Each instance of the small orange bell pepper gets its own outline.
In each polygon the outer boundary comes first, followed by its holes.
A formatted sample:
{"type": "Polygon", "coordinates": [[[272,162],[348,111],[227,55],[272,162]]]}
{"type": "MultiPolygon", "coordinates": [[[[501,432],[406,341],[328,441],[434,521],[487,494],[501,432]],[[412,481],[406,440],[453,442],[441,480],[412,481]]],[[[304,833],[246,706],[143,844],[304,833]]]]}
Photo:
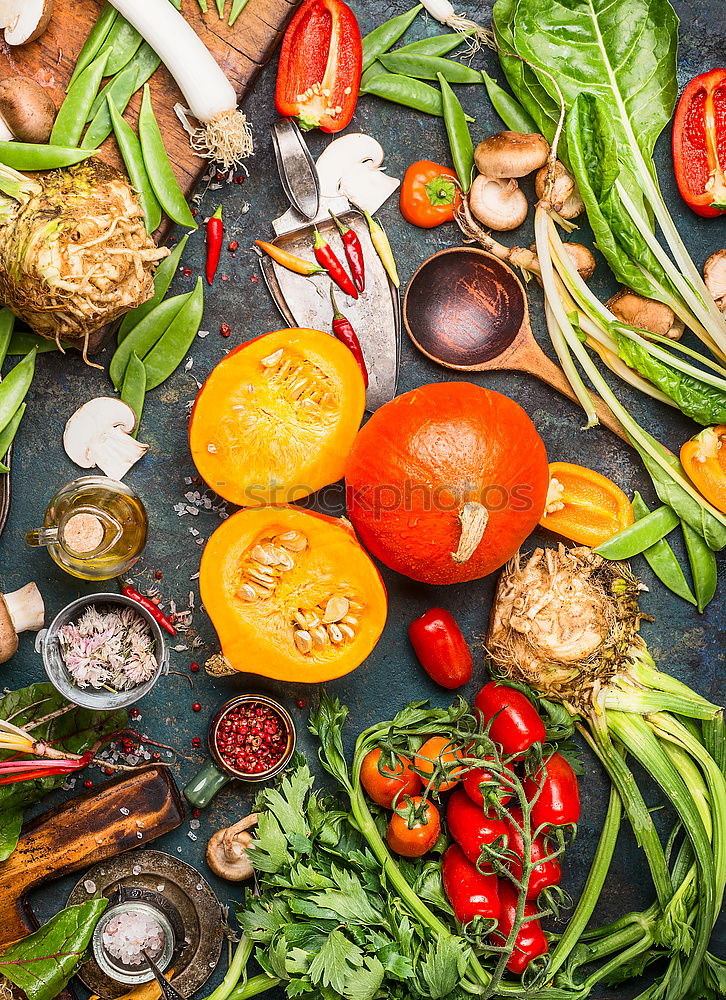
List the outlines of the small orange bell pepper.
{"type": "Polygon", "coordinates": [[[540,521],[540,525],[579,544],[595,547],[625,528],[634,523],[634,514],[627,496],[616,484],[596,471],[578,465],[561,462],[554,462],[549,464],[550,484],[545,511],[540,521]]]}
{"type": "Polygon", "coordinates": [[[703,430],[683,445],[680,452],[681,462],[689,478],[705,499],[722,512],[726,512],[726,425],[717,425],[703,430]]]}
{"type": "Polygon", "coordinates": [[[456,173],[452,169],[428,160],[415,161],[407,170],[400,189],[400,209],[403,216],[408,222],[421,228],[432,228],[454,219],[456,208],[460,201],[460,192],[456,173]]]}

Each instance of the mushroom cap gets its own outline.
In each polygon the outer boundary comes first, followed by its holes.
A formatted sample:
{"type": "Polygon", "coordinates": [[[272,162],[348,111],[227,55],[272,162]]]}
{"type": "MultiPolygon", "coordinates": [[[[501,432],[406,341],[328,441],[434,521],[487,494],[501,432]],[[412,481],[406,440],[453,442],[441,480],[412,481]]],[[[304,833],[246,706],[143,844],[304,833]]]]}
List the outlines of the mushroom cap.
{"type": "Polygon", "coordinates": [[[19,645],[18,635],[15,630],[11,616],[5,600],[4,595],[0,594],[0,663],[4,663],[11,659],[17,650],[19,645]]]}
{"type": "Polygon", "coordinates": [[[520,133],[509,131],[502,131],[489,137],[478,144],[474,153],[476,166],[480,173],[492,178],[516,178],[523,177],[546,164],[549,155],[550,147],[546,139],[538,133],[520,133]]]}
{"type": "Polygon", "coordinates": [[[120,400],[113,397],[97,397],[84,404],[73,413],[66,423],[63,440],[64,447],[69,458],[82,468],[93,468],[97,463],[97,454],[95,445],[115,429],[128,435],[135,429],[137,421],[136,416],[132,408],[120,400]]]}
{"type": "Polygon", "coordinates": [[[588,281],[592,276],[596,268],[596,260],[591,250],[587,247],[578,243],[569,242],[562,244],[573,261],[580,275],[584,281],[588,281]]]}
{"type": "Polygon", "coordinates": [[[726,249],[722,249],[713,253],[707,260],[704,267],[704,278],[707,289],[720,308],[722,312],[726,312],[726,249]]]}
{"type": "MultiPolygon", "coordinates": [[[[574,219],[584,211],[585,206],[574,178],[558,159],[555,164],[555,175],[550,197],[551,206],[558,215],[567,220],[574,219]]],[[[537,173],[535,180],[535,189],[538,199],[542,199],[545,194],[545,188],[548,171],[548,164],[545,164],[537,173]]]]}
{"type": "Polygon", "coordinates": [[[468,194],[468,202],[470,210],[477,220],[489,228],[499,231],[511,231],[521,225],[527,217],[529,206],[526,196],[514,179],[493,178],[480,174],[473,182],[468,194]]]}
{"type": "Polygon", "coordinates": [[[23,142],[46,144],[49,140],[56,112],[55,105],[47,90],[31,78],[19,76],[6,78],[0,82],[0,115],[15,138],[23,142]]]}
{"type": "Polygon", "coordinates": [[[53,0],[5,0],[0,10],[5,31],[4,36],[7,45],[16,46],[27,44],[36,40],[45,32],[53,13],[53,0]]]}
{"type": "Polygon", "coordinates": [[[390,197],[400,184],[400,180],[383,173],[384,149],[376,139],[364,133],[350,133],[335,139],[328,144],[316,161],[321,195],[328,198],[344,196],[353,204],[373,214],[390,197]]]}
{"type": "Polygon", "coordinates": [[[624,287],[604,304],[623,323],[655,334],[676,340],[680,339],[685,326],[669,306],[656,300],[642,296],[627,287],[624,287]]]}

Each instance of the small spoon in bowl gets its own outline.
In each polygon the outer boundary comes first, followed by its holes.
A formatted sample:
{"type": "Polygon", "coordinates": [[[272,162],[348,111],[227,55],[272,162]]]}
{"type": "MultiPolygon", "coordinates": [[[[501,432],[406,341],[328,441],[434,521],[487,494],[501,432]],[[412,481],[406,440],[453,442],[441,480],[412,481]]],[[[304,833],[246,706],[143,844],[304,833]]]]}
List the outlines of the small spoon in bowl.
{"type": "Polygon", "coordinates": [[[186,1000],[171,984],[164,976],[156,964],[149,956],[146,951],[142,951],[144,961],[152,973],[158,984],[165,1000],[186,1000]]]}

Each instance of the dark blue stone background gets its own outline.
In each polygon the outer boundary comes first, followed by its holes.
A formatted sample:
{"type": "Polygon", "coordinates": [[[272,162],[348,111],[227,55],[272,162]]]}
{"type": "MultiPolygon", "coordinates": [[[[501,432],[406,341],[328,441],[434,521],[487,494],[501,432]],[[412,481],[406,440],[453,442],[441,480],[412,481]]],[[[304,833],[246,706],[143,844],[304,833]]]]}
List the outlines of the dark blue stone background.
{"type": "MultiPolygon", "coordinates": [[[[275,63],[262,74],[245,105],[256,135],[256,156],[249,162],[250,178],[243,184],[205,193],[199,215],[206,218],[223,200],[228,239],[240,241],[236,260],[224,253],[220,270],[229,280],[218,280],[207,297],[204,325],[210,336],[194,341],[191,372],[180,371],[148,397],[140,438],[151,445],[149,455],[127,477],[148,506],[151,522],[150,542],[135,577],[142,586],[152,583],[155,570],[163,570],[162,593],[185,608],[205,540],[220,522],[213,511],[178,518],[173,509],[190,487],[184,481],[195,474],[186,445],[187,405],[201,381],[231,346],[283,325],[259,276],[252,240],[271,237],[270,220],[283,212],[287,203],[276,177],[268,129],[275,116],[273,101],[275,63]],[[228,341],[218,331],[224,321],[233,329],[228,341]]],[[[41,356],[16,451],[12,514],[0,544],[0,577],[5,591],[36,579],[45,597],[50,615],[90,588],[59,571],[44,551],[25,547],[24,531],[41,523],[46,502],[56,489],[79,474],[61,449],[64,422],[80,403],[112,389],[104,374],[85,367],[79,356],[41,356]]],[[[390,717],[410,699],[426,697],[443,704],[447,697],[419,670],[407,641],[408,622],[434,603],[454,611],[475,651],[485,630],[494,579],[442,589],[420,585],[383,570],[391,601],[387,627],[374,653],[358,671],[330,686],[351,709],[349,739],[374,721],[390,717]]],[[[246,689],[271,689],[290,705],[301,737],[301,747],[313,761],[314,748],[306,733],[307,711],[296,707],[296,699],[316,700],[316,688],[268,683],[246,675],[215,682],[200,671],[191,690],[185,678],[169,675],[143,703],[139,730],[180,749],[172,770],[181,788],[202,763],[204,752],[190,747],[193,735],[203,736],[211,712],[223,700],[246,689]],[[195,700],[202,702],[202,713],[191,712],[195,700]]],[[[643,597],[643,606],[656,620],[642,629],[657,663],[716,702],[725,701],[723,667],[725,584],[704,616],[663,590],[639,558],[634,566],[652,591],[643,597]]],[[[651,503],[656,498],[637,458],[604,429],[580,433],[582,418],[576,407],[528,376],[501,374],[472,378],[516,398],[529,413],[545,441],[550,458],[580,462],[613,477],[629,493],[638,488],[651,503]]],[[[367,96],[361,100],[351,127],[375,135],[387,150],[387,170],[400,178],[410,162],[420,158],[448,161],[443,123],[367,96]]],[[[675,5],[682,19],[679,81],[682,87],[694,74],[725,63],[726,9],[720,0],[680,0],[675,5]]],[[[604,920],[648,904],[653,896],[642,856],[625,827],[597,918],[604,920]]],[[[152,846],[178,855],[209,875],[203,856],[208,835],[247,813],[253,796],[243,787],[234,784],[223,791],[202,817],[198,841],[189,839],[189,823],[152,846]]],[[[577,840],[566,858],[566,884],[575,899],[583,882],[604,815],[607,782],[590,756],[582,783],[583,818],[577,840]]],[[[679,200],[672,173],[668,133],[657,146],[658,171],[667,201],[699,267],[713,250],[726,245],[726,221],[696,219],[679,200]]],[[[426,233],[403,222],[394,196],[380,213],[395,249],[404,286],[417,265],[432,252],[461,242],[452,224],[426,233]]],[[[618,386],[642,424],[676,450],[693,428],[673,411],[618,386]]],[[[432,381],[459,378],[425,359],[404,339],[399,391],[432,381]]],[[[45,678],[30,637],[24,637],[19,654],[2,669],[2,685],[15,688],[45,678]]],[[[458,88],[464,104],[477,121],[472,128],[475,141],[501,128],[482,88],[458,88]]],[[[354,2],[363,32],[410,7],[409,0],[354,2]]],[[[208,645],[197,653],[175,653],[173,667],[186,673],[193,658],[202,661],[218,647],[207,615],[198,610],[193,621],[208,645]]],[[[43,920],[63,905],[74,878],[45,887],[32,902],[43,920]]],[[[177,277],[172,292],[188,290],[204,263],[203,233],[192,235],[184,262],[193,275],[177,277]]],[[[539,290],[532,282],[529,293],[534,329],[547,350],[539,290]]],[[[600,263],[593,285],[603,297],[613,290],[606,268],[600,263]]],[[[408,38],[437,33],[438,25],[419,17],[408,38]]],[[[477,651],[475,678],[466,694],[472,695],[486,677],[483,654],[477,651]]],[[[213,882],[222,902],[233,901],[238,891],[229,883],[213,882]]],[[[308,140],[316,156],[327,140],[314,132],[308,140]]],[[[486,52],[479,61],[498,76],[493,55],[486,52]]],[[[724,920],[714,950],[726,952],[724,920]]],[[[531,544],[553,544],[555,538],[538,532],[531,544]]],[[[327,507],[336,510],[340,494],[327,490],[327,507]]],[[[532,239],[531,225],[515,236],[525,246],[532,239]]],[[[43,809],[62,799],[61,792],[43,802],[43,809]]],[[[602,991],[597,999],[627,995],[602,991]]]]}

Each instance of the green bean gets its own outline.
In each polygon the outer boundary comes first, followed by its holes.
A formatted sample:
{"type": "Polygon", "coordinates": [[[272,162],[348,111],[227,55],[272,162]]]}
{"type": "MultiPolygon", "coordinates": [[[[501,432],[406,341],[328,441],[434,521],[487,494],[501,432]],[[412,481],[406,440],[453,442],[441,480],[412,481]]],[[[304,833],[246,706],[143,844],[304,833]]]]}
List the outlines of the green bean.
{"type": "Polygon", "coordinates": [[[25,397],[32,381],[35,365],[36,352],[32,351],[19,362],[6,376],[0,383],[0,431],[4,430],[12,419],[25,397]]]}
{"type": "Polygon", "coordinates": [[[121,388],[131,354],[135,352],[142,360],[163,336],[167,329],[174,320],[192,293],[190,292],[166,299],[149,312],[133,329],[118,346],[111,360],[109,374],[117,391],[121,388]]]}
{"type": "Polygon", "coordinates": [[[462,106],[451,87],[442,74],[437,74],[441,90],[445,125],[449,141],[453,165],[462,187],[465,192],[470,188],[474,171],[474,147],[462,106]]]}
{"type": "MultiPolygon", "coordinates": [[[[443,117],[443,102],[440,92],[426,83],[397,74],[384,73],[376,76],[368,81],[365,88],[361,88],[361,93],[376,96],[402,105],[427,114],[443,117]]],[[[467,116],[468,121],[474,120],[467,116]]]]}
{"type": "Polygon", "coordinates": [[[391,19],[383,23],[363,38],[362,42],[363,56],[362,68],[364,71],[382,54],[388,51],[405,32],[422,9],[422,5],[418,4],[407,12],[391,19]]]}
{"type": "MultiPolygon", "coordinates": [[[[17,330],[13,333],[8,350],[8,355],[26,355],[32,350],[36,350],[38,354],[51,352],[60,349],[54,340],[49,340],[39,335],[23,330],[17,330]]],[[[70,345],[62,344],[63,348],[70,345]]]]}
{"type": "Polygon", "coordinates": [[[160,226],[162,214],[161,208],[152,188],[145,166],[139,140],[131,127],[124,119],[109,96],[108,105],[116,140],[130,180],[138,194],[144,214],[147,232],[151,234],[160,226]]]}
{"type": "Polygon", "coordinates": [[[94,154],[92,150],[80,149],[54,145],[23,143],[15,141],[1,141],[0,146],[0,163],[20,171],[35,171],[55,169],[74,165],[94,154]]]}
{"type": "Polygon", "coordinates": [[[714,596],[718,580],[718,574],[716,558],[715,554],[700,535],[688,523],[682,522],[682,528],[692,576],[698,611],[703,612],[714,596]]]}
{"type": "Polygon", "coordinates": [[[127,313],[124,317],[118,332],[117,338],[119,345],[139,322],[162,302],[176,273],[184,249],[189,238],[187,233],[179,242],[173,250],[158,266],[154,275],[154,293],[151,299],[127,313]]]}
{"type": "MultiPolygon", "coordinates": [[[[643,556],[653,572],[666,587],[678,596],[696,606],[696,600],[686,580],[684,573],[672,548],[665,538],[661,538],[642,552],[643,556]]],[[[632,505],[635,518],[637,523],[650,514],[650,509],[637,491],[633,498],[632,505]]]]}
{"type": "Polygon", "coordinates": [[[158,124],[153,111],[149,87],[145,85],[139,117],[138,131],[145,164],[154,192],[161,206],[169,218],[181,225],[196,229],[197,225],[175,175],[167,154],[158,124]]]}
{"type": "Polygon", "coordinates": [[[408,54],[415,55],[444,56],[460,45],[466,38],[472,34],[473,30],[465,32],[458,32],[454,31],[425,38],[409,43],[396,49],[396,53],[401,55],[408,54]]]}
{"type": "Polygon", "coordinates": [[[199,277],[195,288],[161,338],[144,359],[148,389],[152,389],[163,383],[176,369],[181,363],[189,350],[199,329],[202,319],[204,307],[203,279],[199,277]]]}
{"type": "Polygon", "coordinates": [[[137,438],[142,416],[146,391],[146,369],[143,362],[139,358],[135,350],[131,355],[127,366],[120,395],[121,400],[131,407],[136,416],[136,425],[131,435],[137,438]]]}
{"type": "Polygon", "coordinates": [[[0,369],[1,369],[10,347],[15,323],[15,316],[5,306],[0,311],[0,369]]]}
{"type": "Polygon", "coordinates": [[[604,558],[617,561],[627,559],[639,554],[659,540],[663,538],[678,526],[680,522],[678,515],[669,507],[662,506],[627,528],[619,532],[593,550],[604,558]]]}
{"type": "Polygon", "coordinates": [[[103,46],[109,51],[107,71],[107,76],[113,76],[129,64],[141,46],[143,39],[139,32],[121,15],[115,22],[103,46]]]}
{"type": "Polygon", "coordinates": [[[248,0],[233,0],[232,6],[228,22],[229,26],[233,27],[237,19],[247,6],[248,0]]]}
{"type": "Polygon", "coordinates": [[[509,130],[524,133],[534,133],[539,131],[535,122],[515,97],[505,90],[490,76],[482,70],[482,77],[490,100],[495,110],[509,130]]]}
{"type": "Polygon", "coordinates": [[[74,147],[78,146],[90,110],[97,96],[103,78],[108,57],[108,51],[104,51],[79,75],[74,84],[69,87],[55,120],[49,141],[53,144],[74,147]]]}
{"type": "Polygon", "coordinates": [[[101,91],[96,102],[98,106],[96,111],[92,110],[94,115],[82,143],[83,148],[97,148],[111,134],[112,126],[107,100],[110,95],[120,113],[124,112],[133,95],[153,74],[162,62],[152,48],[144,42],[134,63],[121,71],[101,91]]]}
{"type": "Polygon", "coordinates": [[[101,11],[80,52],[72,75],[69,82],[69,89],[76,79],[96,57],[102,49],[112,27],[119,16],[118,12],[112,5],[107,3],[101,11]]]}
{"type": "Polygon", "coordinates": [[[379,56],[379,61],[388,71],[410,77],[423,80],[436,80],[440,74],[448,83],[468,84],[481,83],[481,76],[480,72],[456,61],[434,56],[414,54],[402,54],[397,51],[379,56]]]}
{"type": "Polygon", "coordinates": [[[18,408],[8,424],[0,434],[0,473],[6,473],[10,471],[9,466],[3,463],[6,457],[15,437],[21,421],[26,409],[26,405],[23,401],[18,408]]]}

